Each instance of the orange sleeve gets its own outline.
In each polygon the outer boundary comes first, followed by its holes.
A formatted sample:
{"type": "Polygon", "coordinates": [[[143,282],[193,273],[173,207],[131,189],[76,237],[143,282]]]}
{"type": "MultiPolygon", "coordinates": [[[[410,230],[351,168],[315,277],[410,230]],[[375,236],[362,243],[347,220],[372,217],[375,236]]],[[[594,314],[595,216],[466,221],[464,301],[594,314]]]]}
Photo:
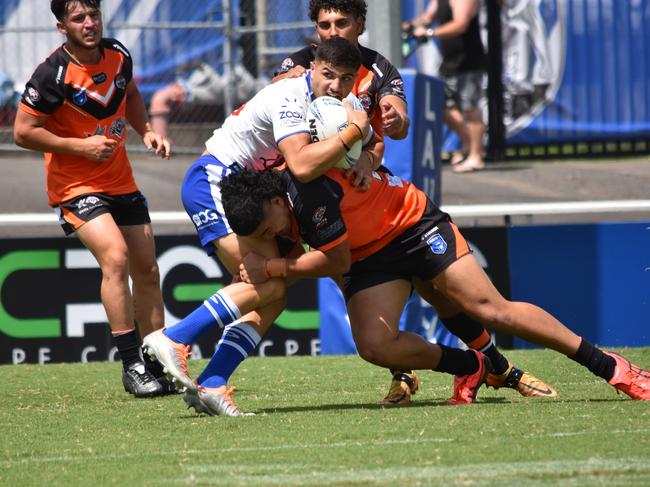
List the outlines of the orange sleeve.
{"type": "Polygon", "coordinates": [[[324,252],[333,248],[339,245],[348,239],[348,233],[347,231],[337,239],[333,241],[328,243],[325,245],[318,248],[317,250],[324,252]]]}

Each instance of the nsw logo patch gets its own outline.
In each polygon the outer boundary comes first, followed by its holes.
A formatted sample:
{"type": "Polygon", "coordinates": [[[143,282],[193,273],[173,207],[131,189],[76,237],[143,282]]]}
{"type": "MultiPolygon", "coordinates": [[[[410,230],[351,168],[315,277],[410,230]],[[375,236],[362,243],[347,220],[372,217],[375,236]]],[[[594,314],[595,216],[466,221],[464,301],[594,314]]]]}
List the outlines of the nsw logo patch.
{"type": "Polygon", "coordinates": [[[440,255],[445,253],[447,248],[447,243],[438,232],[427,239],[427,243],[432,250],[434,254],[440,255]]]}

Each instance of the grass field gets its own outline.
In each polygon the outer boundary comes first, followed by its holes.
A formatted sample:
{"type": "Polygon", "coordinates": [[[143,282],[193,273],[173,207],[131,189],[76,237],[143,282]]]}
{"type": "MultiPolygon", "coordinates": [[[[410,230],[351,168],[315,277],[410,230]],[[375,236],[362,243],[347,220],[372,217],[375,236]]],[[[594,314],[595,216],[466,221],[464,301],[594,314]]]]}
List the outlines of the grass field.
{"type": "MultiPolygon", "coordinates": [[[[258,413],[255,417],[200,417],[185,409],[181,396],[137,400],[122,391],[118,363],[0,366],[0,485],[237,485],[248,486],[379,485],[512,486],[565,485],[650,486],[650,403],[632,401],[563,356],[549,351],[509,351],[508,358],[557,387],[560,399],[524,399],[512,390],[483,389],[475,406],[444,406],[451,393],[451,377],[422,371],[422,386],[412,407],[387,409],[376,406],[388,387],[389,374],[352,356],[268,358],[250,358],[230,381],[239,387],[234,401],[244,410],[258,413]]],[[[650,349],[625,349],[624,354],[641,365],[650,366],[650,349]]],[[[190,362],[190,371],[197,375],[205,361],[190,362]]]]}

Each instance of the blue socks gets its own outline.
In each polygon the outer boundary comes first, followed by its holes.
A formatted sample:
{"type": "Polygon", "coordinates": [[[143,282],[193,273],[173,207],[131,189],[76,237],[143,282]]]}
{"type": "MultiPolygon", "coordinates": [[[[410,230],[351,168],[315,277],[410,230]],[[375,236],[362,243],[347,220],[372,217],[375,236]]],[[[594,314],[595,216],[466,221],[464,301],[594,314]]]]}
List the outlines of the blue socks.
{"type": "Polygon", "coordinates": [[[211,388],[216,388],[227,384],[230,377],[239,364],[249,356],[261,340],[261,338],[257,331],[249,324],[238,322],[226,327],[222,337],[213,356],[207,366],[197,379],[197,382],[204,387],[211,388]]]}
{"type": "Polygon", "coordinates": [[[241,314],[239,309],[226,293],[221,290],[212,296],[204,301],[202,305],[182,320],[175,325],[164,329],[163,333],[169,338],[175,342],[185,344],[190,344],[195,342],[200,336],[209,331],[218,327],[223,328],[241,317],[241,314]]]}

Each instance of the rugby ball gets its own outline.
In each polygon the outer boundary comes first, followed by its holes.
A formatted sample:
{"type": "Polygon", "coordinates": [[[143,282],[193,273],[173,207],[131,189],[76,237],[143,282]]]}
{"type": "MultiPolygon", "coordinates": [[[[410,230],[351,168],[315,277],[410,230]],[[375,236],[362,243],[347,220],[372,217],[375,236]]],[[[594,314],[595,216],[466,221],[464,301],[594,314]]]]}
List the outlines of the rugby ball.
{"type": "MultiPolygon", "coordinates": [[[[310,129],[311,141],[316,142],[324,140],[338,135],[338,133],[348,127],[348,121],[346,109],[341,101],[333,97],[323,96],[315,99],[308,108],[307,119],[310,129]]],[[[336,163],[335,167],[347,169],[355,165],[361,154],[362,150],[362,140],[355,142],[348,152],[336,163]]]]}

